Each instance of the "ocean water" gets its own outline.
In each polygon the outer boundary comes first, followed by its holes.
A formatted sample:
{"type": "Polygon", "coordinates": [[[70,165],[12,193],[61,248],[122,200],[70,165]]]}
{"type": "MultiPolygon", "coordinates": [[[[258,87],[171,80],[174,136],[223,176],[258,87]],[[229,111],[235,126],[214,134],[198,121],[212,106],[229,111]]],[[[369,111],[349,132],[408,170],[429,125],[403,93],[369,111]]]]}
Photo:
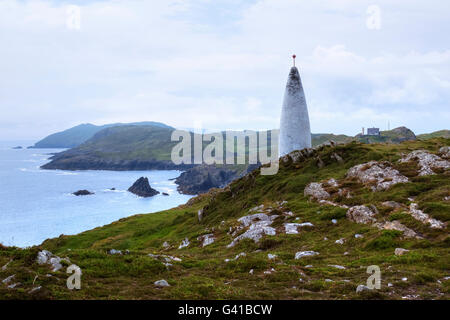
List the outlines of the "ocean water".
{"type": "Polygon", "coordinates": [[[176,191],[176,185],[172,179],[177,177],[182,172],[173,170],[167,171],[77,171],[43,170],[38,168],[49,160],[50,154],[61,151],[57,149],[25,149],[13,150],[12,147],[19,145],[27,146],[32,143],[24,144],[9,142],[0,142],[0,241],[3,245],[23,247],[37,245],[48,238],[56,237],[62,234],[68,235],[75,234],[110,223],[124,217],[140,213],[151,213],[175,207],[186,202],[191,196],[181,194],[176,191]],[[161,192],[166,192],[170,196],[164,196],[160,194],[150,198],[140,198],[126,191],[140,176],[148,177],[152,187],[161,192]],[[71,193],[81,189],[86,189],[96,194],[87,196],[75,196],[71,193]],[[109,190],[115,187],[115,191],[109,190]]]}

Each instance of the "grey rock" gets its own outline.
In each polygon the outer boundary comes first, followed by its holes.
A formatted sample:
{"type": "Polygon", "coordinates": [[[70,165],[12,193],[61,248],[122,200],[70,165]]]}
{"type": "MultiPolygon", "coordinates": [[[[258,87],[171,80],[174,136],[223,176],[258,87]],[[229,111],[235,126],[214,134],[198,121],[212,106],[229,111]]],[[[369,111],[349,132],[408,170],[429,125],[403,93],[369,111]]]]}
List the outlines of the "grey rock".
{"type": "Polygon", "coordinates": [[[410,203],[410,209],[409,211],[412,217],[421,222],[425,224],[430,224],[430,227],[436,229],[443,229],[445,225],[444,223],[436,219],[429,217],[429,215],[418,209],[418,204],[414,203],[410,203]]]}
{"type": "Polygon", "coordinates": [[[3,284],[9,284],[11,281],[12,280],[15,278],[15,274],[14,274],[10,276],[9,276],[3,280],[2,281],[3,284]]]}
{"type": "Polygon", "coordinates": [[[160,193],[158,191],[150,187],[149,181],[147,177],[141,177],[127,190],[130,192],[138,196],[143,197],[151,197],[160,193]]]}
{"type": "Polygon", "coordinates": [[[388,162],[381,163],[376,161],[370,161],[370,162],[357,165],[349,169],[347,173],[347,177],[354,177],[364,184],[368,186],[374,191],[378,191],[385,190],[396,184],[401,183],[405,183],[409,181],[408,178],[400,174],[398,170],[392,168],[388,162]]]}
{"type": "Polygon", "coordinates": [[[356,293],[360,293],[365,291],[369,291],[372,290],[368,287],[364,285],[358,285],[356,289],[356,293]]]}
{"type": "Polygon", "coordinates": [[[215,239],[214,235],[212,234],[207,234],[198,237],[197,240],[202,241],[202,247],[204,247],[213,243],[214,243],[215,239]]]}
{"type": "Polygon", "coordinates": [[[374,219],[375,214],[371,209],[365,206],[355,206],[350,208],[349,208],[346,214],[346,215],[348,219],[357,223],[368,224],[376,221],[375,217],[374,219]]]}
{"type": "Polygon", "coordinates": [[[373,224],[380,229],[385,230],[394,230],[401,231],[405,237],[412,238],[421,238],[413,230],[408,228],[402,224],[398,221],[394,220],[395,221],[388,221],[381,223],[377,223],[373,224]]]}
{"type": "Polygon", "coordinates": [[[304,195],[306,196],[310,196],[315,199],[320,200],[324,200],[330,198],[330,194],[323,188],[322,183],[312,182],[307,185],[304,190],[304,195]]]}
{"type": "Polygon", "coordinates": [[[408,252],[409,252],[409,250],[402,248],[396,248],[394,252],[395,255],[400,256],[408,252]]]}
{"type": "Polygon", "coordinates": [[[295,259],[300,259],[305,257],[316,256],[314,255],[319,255],[319,253],[314,251],[300,251],[295,254],[295,259]]]}
{"type": "Polygon", "coordinates": [[[437,168],[446,170],[450,168],[450,162],[436,155],[432,154],[427,151],[423,150],[415,150],[400,159],[399,162],[403,162],[416,161],[420,168],[419,172],[419,176],[430,175],[436,174],[435,173],[432,168],[437,168]]]}
{"type": "Polygon", "coordinates": [[[186,238],[183,240],[182,241],[179,247],[177,248],[180,249],[181,249],[185,247],[189,246],[190,243],[188,238],[186,238]]]}
{"type": "Polygon", "coordinates": [[[244,239],[251,239],[257,243],[264,235],[276,235],[276,230],[270,226],[275,218],[279,216],[275,215],[269,216],[260,212],[256,214],[250,215],[242,217],[238,220],[241,224],[237,231],[248,227],[248,230],[234,239],[227,247],[229,248],[234,246],[240,241],[244,239]]]}
{"type": "Polygon", "coordinates": [[[167,281],[163,279],[164,280],[159,280],[154,282],[154,285],[158,287],[168,287],[170,286],[168,282],[167,281]]]}
{"type": "Polygon", "coordinates": [[[298,228],[305,227],[314,227],[314,225],[313,224],[309,222],[304,222],[306,223],[285,223],[284,225],[286,234],[298,234],[298,228]]]}
{"type": "Polygon", "coordinates": [[[41,290],[42,287],[40,286],[36,286],[38,287],[35,287],[28,291],[29,294],[32,294],[36,292],[41,290]]]}

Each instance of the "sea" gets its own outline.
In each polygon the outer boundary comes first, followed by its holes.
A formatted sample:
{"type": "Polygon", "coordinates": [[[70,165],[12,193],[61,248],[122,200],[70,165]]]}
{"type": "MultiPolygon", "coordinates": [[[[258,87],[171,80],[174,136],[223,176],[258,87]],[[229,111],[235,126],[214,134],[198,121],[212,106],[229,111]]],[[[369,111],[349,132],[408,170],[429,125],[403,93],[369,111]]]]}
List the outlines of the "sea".
{"type": "Polygon", "coordinates": [[[0,141],[0,243],[6,246],[28,247],[41,244],[45,239],[66,235],[72,235],[101,226],[108,224],[122,218],[142,213],[153,213],[175,207],[188,201],[192,196],[180,194],[174,181],[182,172],[174,170],[131,171],[107,171],[97,170],[81,171],[43,170],[39,167],[48,162],[51,155],[65,149],[26,149],[34,142],[20,141],[0,141]],[[162,193],[149,198],[140,198],[126,190],[140,177],[148,177],[151,187],[162,193]],[[84,196],[75,196],[71,193],[82,189],[89,190],[95,194],[84,196]],[[20,145],[23,149],[12,149],[20,145]],[[168,192],[169,196],[161,195],[168,192]]]}

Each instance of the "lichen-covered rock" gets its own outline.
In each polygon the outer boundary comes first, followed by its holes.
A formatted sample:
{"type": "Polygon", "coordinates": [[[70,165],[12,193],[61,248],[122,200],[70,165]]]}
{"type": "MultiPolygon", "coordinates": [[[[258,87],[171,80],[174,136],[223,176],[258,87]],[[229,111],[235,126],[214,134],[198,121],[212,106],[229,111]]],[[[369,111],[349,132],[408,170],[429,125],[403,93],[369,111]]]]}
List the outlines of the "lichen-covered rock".
{"type": "Polygon", "coordinates": [[[368,224],[376,221],[375,217],[374,219],[375,213],[371,209],[365,206],[355,206],[350,208],[349,208],[346,214],[346,216],[348,219],[357,223],[368,224]]]}
{"type": "Polygon", "coordinates": [[[48,264],[52,267],[52,271],[54,272],[59,271],[63,267],[61,263],[63,261],[70,263],[70,260],[67,258],[63,258],[63,259],[53,254],[49,251],[45,250],[39,251],[36,260],[36,262],[41,265],[44,264],[48,264]]]}
{"type": "Polygon", "coordinates": [[[348,170],[347,177],[353,177],[358,179],[362,183],[370,187],[372,191],[376,191],[385,190],[398,183],[403,183],[408,182],[408,178],[400,174],[398,170],[392,168],[388,162],[384,162],[370,161],[370,162],[354,166],[348,170]]]}
{"type": "Polygon", "coordinates": [[[368,287],[364,285],[358,285],[356,289],[356,293],[360,293],[365,291],[369,291],[372,290],[368,287]]]}
{"type": "Polygon", "coordinates": [[[234,236],[235,234],[243,229],[248,227],[248,230],[234,239],[227,247],[232,247],[238,242],[246,238],[254,240],[257,243],[263,235],[276,235],[276,230],[270,226],[275,218],[279,216],[276,215],[269,216],[263,213],[258,213],[242,217],[237,220],[241,223],[232,234],[234,236]]]}
{"type": "Polygon", "coordinates": [[[198,220],[200,223],[203,217],[203,209],[199,209],[198,212],[198,220]]]}
{"type": "Polygon", "coordinates": [[[412,238],[416,238],[420,239],[421,237],[416,234],[413,230],[408,228],[399,222],[400,221],[394,220],[396,221],[389,221],[381,223],[377,223],[373,224],[380,229],[385,230],[394,230],[401,231],[405,237],[412,238]]]}
{"type": "Polygon", "coordinates": [[[328,266],[338,269],[343,270],[347,269],[343,266],[339,265],[330,265],[328,266]]]}
{"type": "Polygon", "coordinates": [[[315,226],[313,224],[309,222],[304,222],[306,223],[285,223],[284,225],[286,234],[298,234],[298,228],[305,227],[311,227],[315,226]]]}
{"type": "Polygon", "coordinates": [[[440,229],[444,228],[445,224],[442,222],[436,219],[432,218],[427,214],[422,211],[422,210],[418,209],[418,204],[416,203],[411,203],[410,206],[410,211],[409,211],[412,217],[419,221],[420,221],[425,224],[430,224],[430,227],[436,229],[440,229]]]}
{"type": "Polygon", "coordinates": [[[329,205],[337,207],[339,207],[347,209],[350,208],[346,205],[338,204],[338,203],[327,200],[318,200],[319,204],[324,205],[329,205]]]}
{"type": "Polygon", "coordinates": [[[304,195],[306,196],[310,196],[315,199],[322,200],[324,200],[330,198],[330,194],[323,188],[322,183],[320,183],[312,182],[305,187],[304,191],[304,195]]]}
{"type": "Polygon", "coordinates": [[[444,146],[439,149],[439,152],[442,158],[449,159],[450,161],[450,146],[444,146]]]}
{"type": "Polygon", "coordinates": [[[170,245],[166,240],[162,245],[163,248],[166,249],[170,247],[170,245]]]}
{"type": "Polygon", "coordinates": [[[202,247],[204,247],[210,244],[214,243],[215,239],[213,234],[207,234],[198,237],[197,240],[202,241],[202,247]]]}
{"type": "Polygon", "coordinates": [[[333,187],[338,187],[339,185],[337,181],[333,178],[330,179],[325,182],[330,186],[333,187]]]}
{"type": "Polygon", "coordinates": [[[189,246],[190,243],[188,238],[186,238],[183,240],[182,241],[179,247],[177,248],[180,249],[181,249],[185,247],[189,246]]]}
{"type": "Polygon", "coordinates": [[[1,283],[5,284],[9,284],[11,281],[12,280],[15,278],[15,274],[14,274],[10,276],[9,276],[1,281],[3,282],[1,283]]]}
{"type": "Polygon", "coordinates": [[[154,285],[158,287],[168,287],[170,286],[168,282],[167,281],[163,279],[164,280],[159,280],[154,282],[154,285]]]}
{"type": "Polygon", "coordinates": [[[402,248],[396,248],[394,252],[395,255],[400,256],[408,252],[409,252],[409,250],[402,248]]]}
{"type": "Polygon", "coordinates": [[[1,270],[4,271],[8,268],[9,264],[14,260],[12,259],[10,260],[6,263],[6,264],[2,266],[1,270]]]}
{"type": "Polygon", "coordinates": [[[386,207],[395,209],[400,208],[403,206],[399,203],[394,201],[385,201],[380,204],[386,207]]]}
{"type": "Polygon", "coordinates": [[[270,222],[270,223],[278,216],[268,216],[267,214],[261,213],[255,213],[257,214],[249,215],[245,216],[238,219],[238,220],[241,224],[242,227],[247,227],[256,222],[270,222]]]}
{"type": "Polygon", "coordinates": [[[300,259],[305,257],[316,256],[314,255],[319,255],[319,253],[314,251],[300,251],[295,254],[295,259],[300,259]]]}
{"type": "Polygon", "coordinates": [[[400,159],[399,162],[407,162],[414,161],[418,162],[420,168],[419,172],[419,176],[430,175],[436,174],[432,168],[439,169],[446,169],[444,170],[450,169],[450,162],[436,155],[432,154],[427,151],[423,150],[415,150],[400,159]]]}

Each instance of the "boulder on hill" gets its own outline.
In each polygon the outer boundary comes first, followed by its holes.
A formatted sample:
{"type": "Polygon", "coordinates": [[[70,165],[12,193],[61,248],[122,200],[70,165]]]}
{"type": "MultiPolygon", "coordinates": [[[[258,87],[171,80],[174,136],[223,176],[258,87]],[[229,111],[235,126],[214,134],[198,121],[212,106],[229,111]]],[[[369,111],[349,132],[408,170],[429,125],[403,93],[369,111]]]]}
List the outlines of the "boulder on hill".
{"type": "Polygon", "coordinates": [[[159,194],[159,192],[151,187],[149,183],[149,181],[147,177],[141,177],[127,190],[130,192],[138,196],[143,197],[151,197],[155,195],[159,194]]]}

